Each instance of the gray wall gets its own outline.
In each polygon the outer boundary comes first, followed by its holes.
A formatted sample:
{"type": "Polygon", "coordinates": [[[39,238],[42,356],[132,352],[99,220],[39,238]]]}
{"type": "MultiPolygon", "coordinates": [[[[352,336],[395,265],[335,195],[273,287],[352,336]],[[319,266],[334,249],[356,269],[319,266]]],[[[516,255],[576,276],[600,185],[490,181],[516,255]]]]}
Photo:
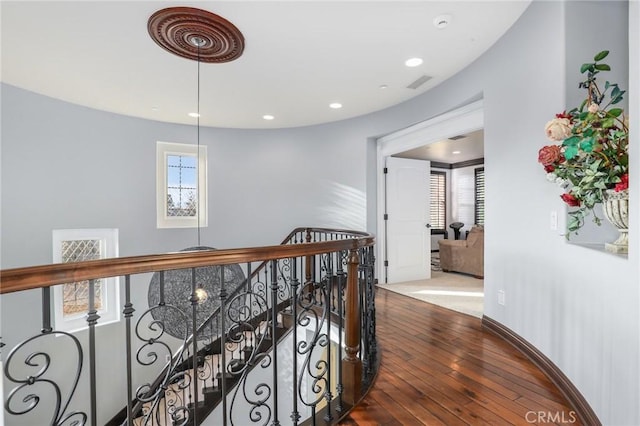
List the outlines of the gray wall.
{"type": "MultiPolygon", "coordinates": [[[[564,208],[536,161],[538,149],[546,142],[543,126],[554,114],[568,105],[565,58],[569,44],[580,44],[564,2],[536,2],[494,47],[463,71],[418,98],[381,112],[323,126],[267,131],[254,130],[202,129],[201,142],[208,145],[210,226],[202,231],[202,243],[216,248],[278,243],[295,225],[335,226],[375,230],[375,146],[371,139],[446,112],[483,94],[485,123],[486,222],[485,253],[485,314],[510,328],[536,346],[564,371],[587,399],[605,425],[640,425],[639,350],[640,320],[638,241],[639,211],[631,209],[631,253],[627,259],[569,244],[549,228],[549,211],[564,208]],[[497,290],[506,292],[506,306],[497,305],[497,290]]],[[[119,227],[121,256],[177,250],[195,244],[194,230],[156,230],[155,225],[155,141],[195,142],[195,129],[124,117],[66,104],[4,85],[2,95],[2,268],[45,263],[51,260],[51,230],[56,228],[119,227]]],[[[26,331],[37,332],[39,319],[35,313],[18,324],[13,320],[28,306],[39,306],[37,294],[2,296],[3,341],[10,344],[26,331]]],[[[134,303],[143,309],[147,280],[137,280],[134,303]]],[[[101,343],[119,350],[118,329],[105,332],[101,343]]],[[[611,44],[612,56],[625,56],[626,39],[611,44]]],[[[632,123],[638,123],[637,81],[635,85],[632,123]]],[[[632,171],[640,169],[640,155],[631,153],[632,171]]],[[[638,180],[632,172],[631,197],[640,191],[638,180]]],[[[631,29],[637,36],[638,16],[636,1],[631,29]]],[[[625,8],[627,3],[606,2],[605,8],[625,8]]],[[[637,70],[637,42],[629,64],[637,70]]],[[[121,384],[114,382],[106,392],[116,395],[121,384]]],[[[599,23],[599,11],[593,8],[590,18],[599,23]]]]}
{"type": "MultiPolygon", "coordinates": [[[[615,2],[611,5],[603,6],[603,2],[583,1],[571,1],[566,4],[565,20],[566,24],[565,49],[565,71],[567,84],[565,90],[567,109],[579,106],[586,97],[586,90],[578,88],[578,84],[585,79],[586,74],[579,73],[581,65],[586,62],[592,62],[594,55],[603,50],[610,50],[610,54],[603,62],[609,64],[613,70],[607,72],[602,72],[597,77],[598,84],[603,90],[605,81],[619,84],[622,90],[626,90],[629,86],[629,66],[628,55],[620,54],[627,44],[619,41],[626,38],[628,33],[627,17],[628,13],[625,2],[615,2]],[[603,23],[606,27],[606,31],[584,31],[588,24],[595,21],[603,23]]],[[[595,210],[599,218],[603,219],[600,227],[595,224],[590,216],[578,234],[571,237],[571,242],[582,243],[593,242],[605,237],[607,241],[613,241],[617,238],[618,232],[605,218],[600,204],[595,210]]],[[[625,94],[625,99],[619,105],[626,110],[628,106],[628,98],[625,94]]],[[[567,209],[562,206],[563,213],[567,209]]]]}
{"type": "MultiPolygon", "coordinates": [[[[119,228],[121,256],[168,252],[198,245],[195,229],[155,229],[155,163],[156,141],[195,143],[195,128],[136,119],[88,109],[2,85],[2,268],[52,263],[52,229],[79,228],[119,228]]],[[[365,230],[366,224],[365,170],[366,166],[365,145],[352,131],[348,123],[269,132],[219,129],[202,129],[200,142],[208,146],[209,178],[209,226],[201,231],[201,244],[221,248],[278,244],[294,227],[311,225],[365,230]]],[[[124,344],[122,323],[98,327],[98,350],[101,355],[102,395],[119,395],[123,397],[102,399],[101,424],[124,406],[124,384],[111,371],[124,371],[124,344]]],[[[23,337],[40,331],[40,291],[2,295],[2,340],[12,348],[23,337]],[[34,307],[33,313],[24,317],[25,306],[34,307]]],[[[146,309],[148,277],[134,277],[132,295],[137,317],[146,309]]],[[[82,389],[74,401],[78,409],[88,406],[86,389],[82,389]]],[[[138,379],[149,380],[153,372],[147,368],[138,379]]],[[[66,370],[58,367],[60,383],[66,370]]],[[[54,359],[63,359],[63,353],[52,353],[54,359]]],[[[79,333],[86,342],[86,333],[79,333]]],[[[19,421],[6,419],[10,424],[19,421]]]]}

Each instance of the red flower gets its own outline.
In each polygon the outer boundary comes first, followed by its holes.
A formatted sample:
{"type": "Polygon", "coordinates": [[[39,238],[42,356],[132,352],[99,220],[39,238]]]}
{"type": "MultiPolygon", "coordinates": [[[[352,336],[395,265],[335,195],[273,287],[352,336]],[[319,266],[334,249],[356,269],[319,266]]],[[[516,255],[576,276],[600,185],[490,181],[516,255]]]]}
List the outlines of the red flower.
{"type": "Polygon", "coordinates": [[[561,151],[559,146],[555,145],[547,146],[542,147],[539,151],[538,162],[545,166],[553,165],[555,163],[560,162],[562,156],[561,151]]]}
{"type": "Polygon", "coordinates": [[[561,112],[563,113],[556,114],[556,118],[565,118],[571,120],[572,118],[572,116],[565,111],[561,112]]]}
{"type": "Polygon", "coordinates": [[[616,192],[619,192],[628,189],[629,184],[628,183],[628,174],[625,174],[621,176],[621,182],[617,183],[614,188],[616,192]]]}
{"type": "Polygon", "coordinates": [[[566,193],[562,195],[561,196],[562,200],[568,205],[572,207],[579,207],[581,203],[580,204],[580,200],[576,199],[572,194],[566,193]]]}
{"type": "Polygon", "coordinates": [[[544,166],[544,168],[545,172],[550,173],[554,171],[555,169],[556,168],[552,165],[548,165],[544,166]]]}

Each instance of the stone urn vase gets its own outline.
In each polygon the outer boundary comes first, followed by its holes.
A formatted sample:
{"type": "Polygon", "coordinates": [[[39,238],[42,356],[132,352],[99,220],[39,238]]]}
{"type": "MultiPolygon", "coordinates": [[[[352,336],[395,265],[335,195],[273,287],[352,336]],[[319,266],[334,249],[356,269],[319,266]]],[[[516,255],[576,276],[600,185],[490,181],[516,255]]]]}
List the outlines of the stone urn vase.
{"type": "Polygon", "coordinates": [[[614,243],[605,243],[605,250],[614,253],[628,253],[628,189],[618,192],[612,189],[608,189],[604,195],[603,200],[603,209],[606,219],[616,227],[620,233],[619,237],[614,243]]]}

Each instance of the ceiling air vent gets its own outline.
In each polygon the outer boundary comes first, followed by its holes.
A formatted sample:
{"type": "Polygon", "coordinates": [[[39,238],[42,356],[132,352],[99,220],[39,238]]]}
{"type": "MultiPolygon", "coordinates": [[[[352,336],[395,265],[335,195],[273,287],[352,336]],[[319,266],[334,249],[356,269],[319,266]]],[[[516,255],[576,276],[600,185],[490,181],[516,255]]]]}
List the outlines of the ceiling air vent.
{"type": "Polygon", "coordinates": [[[448,138],[450,140],[454,140],[452,141],[463,139],[467,137],[467,135],[455,135],[457,136],[453,136],[448,138]]]}
{"type": "Polygon", "coordinates": [[[414,89],[416,89],[425,83],[432,78],[431,76],[423,75],[407,86],[407,88],[414,89]]]}

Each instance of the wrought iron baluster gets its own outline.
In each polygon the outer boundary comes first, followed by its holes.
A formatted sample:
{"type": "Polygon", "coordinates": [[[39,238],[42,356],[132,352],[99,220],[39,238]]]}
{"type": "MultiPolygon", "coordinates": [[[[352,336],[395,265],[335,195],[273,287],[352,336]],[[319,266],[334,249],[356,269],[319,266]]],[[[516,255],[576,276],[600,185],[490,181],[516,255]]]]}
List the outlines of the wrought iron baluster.
{"type": "Polygon", "coordinates": [[[370,384],[375,372],[375,365],[377,361],[377,349],[376,326],[375,291],[375,258],[373,246],[365,248],[366,258],[366,293],[365,298],[367,304],[365,313],[367,322],[366,331],[367,331],[368,351],[367,355],[369,362],[369,367],[367,372],[366,383],[368,386],[370,384]]]}
{"type": "MultiPolygon", "coordinates": [[[[247,285],[246,292],[249,297],[246,301],[248,309],[248,317],[244,320],[249,320],[252,316],[252,308],[258,303],[253,293],[252,288],[252,267],[251,262],[247,262],[247,285]]],[[[254,335],[253,330],[250,330],[247,345],[252,350],[244,350],[244,362],[248,365],[251,358],[251,355],[254,351],[256,344],[254,339],[254,335]]]]}
{"type": "Polygon", "coordinates": [[[292,395],[293,399],[293,409],[290,417],[294,426],[297,426],[301,416],[298,410],[298,383],[297,370],[298,366],[297,359],[297,351],[296,349],[298,344],[297,325],[297,305],[298,289],[300,285],[297,275],[297,258],[291,258],[291,269],[290,273],[291,291],[291,297],[292,327],[292,355],[292,361],[293,379],[292,383],[293,389],[292,395]]]}
{"type": "Polygon", "coordinates": [[[198,295],[196,292],[197,288],[196,277],[196,268],[191,268],[191,286],[192,292],[190,300],[192,308],[192,325],[191,329],[192,335],[192,371],[193,395],[190,395],[193,406],[193,419],[194,425],[197,424],[198,394],[198,379],[197,372],[199,364],[198,361],[198,345],[197,343],[198,339],[196,334],[197,330],[197,308],[199,300],[198,295]]]}
{"type": "Polygon", "coordinates": [[[249,292],[251,291],[252,273],[252,267],[251,262],[247,262],[246,291],[249,292]]]}
{"type": "Polygon", "coordinates": [[[159,303],[157,303],[161,306],[165,306],[165,271],[160,271],[159,276],[159,303]]]}
{"type": "Polygon", "coordinates": [[[97,399],[96,390],[97,386],[96,375],[96,366],[95,331],[95,327],[100,317],[97,313],[95,305],[95,288],[96,280],[92,278],[89,282],[89,311],[87,317],[87,321],[89,328],[89,352],[90,402],[91,411],[90,416],[92,426],[93,425],[97,425],[97,399]]]}
{"type": "MultiPolygon", "coordinates": [[[[16,416],[27,415],[38,407],[40,401],[45,396],[35,393],[43,389],[42,385],[45,384],[53,389],[53,412],[51,417],[50,424],[57,426],[75,421],[79,424],[86,424],[87,413],[76,411],[65,414],[76,391],[83,366],[83,349],[78,339],[70,333],[59,331],[54,331],[51,326],[51,287],[43,287],[42,292],[42,325],[40,333],[23,341],[11,349],[4,363],[4,375],[9,381],[18,384],[7,394],[4,408],[8,414],[16,416]],[[63,394],[61,386],[47,375],[53,370],[52,366],[55,361],[50,355],[41,349],[49,346],[54,343],[59,347],[67,344],[75,350],[76,360],[76,370],[71,381],[71,386],[67,388],[67,394],[63,394]],[[23,358],[22,365],[16,360],[23,358]],[[31,353],[30,346],[36,351],[31,353]]],[[[69,356],[65,358],[64,363],[70,365],[73,360],[69,351],[69,356]]]]}
{"type": "Polygon", "coordinates": [[[368,350],[366,339],[366,333],[364,329],[366,326],[365,319],[366,315],[365,292],[365,268],[364,264],[365,260],[364,251],[359,248],[358,253],[359,262],[357,271],[358,275],[358,285],[359,305],[361,308],[359,317],[360,327],[360,346],[359,357],[361,361],[363,370],[365,375],[368,367],[366,356],[365,356],[368,350]]]}
{"type": "Polygon", "coordinates": [[[225,325],[225,318],[228,313],[226,304],[227,292],[225,287],[224,272],[224,266],[220,266],[220,291],[219,295],[220,301],[220,317],[221,331],[220,336],[221,358],[221,362],[222,366],[221,371],[221,383],[222,405],[223,426],[227,425],[228,412],[227,403],[227,385],[226,381],[227,375],[226,352],[226,337],[227,329],[225,325]]]}
{"type": "Polygon", "coordinates": [[[338,335],[338,370],[337,379],[338,381],[336,389],[338,396],[336,410],[339,414],[344,410],[343,401],[343,381],[342,358],[343,336],[342,330],[344,329],[344,316],[343,303],[344,281],[345,277],[342,260],[343,258],[343,252],[336,252],[337,284],[337,294],[335,297],[337,301],[337,311],[339,332],[338,335]]]}
{"type": "Polygon", "coordinates": [[[273,260],[270,262],[271,266],[271,336],[273,356],[272,364],[273,378],[273,416],[272,425],[276,426],[280,424],[278,417],[278,408],[277,404],[278,398],[278,373],[277,340],[277,326],[278,286],[278,260],[273,260]]]}
{"type": "Polygon", "coordinates": [[[159,285],[158,289],[159,301],[141,314],[136,323],[135,329],[136,337],[144,344],[136,351],[136,361],[142,366],[151,366],[164,360],[166,355],[171,360],[163,369],[154,382],[141,385],[137,388],[135,395],[137,401],[133,409],[134,416],[141,411],[144,404],[147,408],[143,412],[142,425],[158,423],[160,418],[170,418],[176,424],[185,425],[191,418],[184,392],[190,394],[192,383],[192,375],[183,370],[177,371],[181,364],[187,365],[191,355],[188,342],[189,330],[192,326],[186,313],[179,308],[165,302],[165,275],[164,271],[159,271],[158,277],[159,285]],[[165,320],[172,316],[183,334],[180,338],[182,343],[178,352],[174,356],[168,344],[162,339],[165,334],[165,320]],[[165,404],[167,408],[163,411],[165,404]]]}
{"type": "Polygon", "coordinates": [[[131,319],[135,310],[131,302],[130,281],[130,275],[125,275],[125,303],[123,313],[125,320],[126,369],[127,381],[127,426],[133,426],[133,394],[132,363],[132,350],[131,327],[131,319]]]}
{"type": "Polygon", "coordinates": [[[51,287],[46,287],[42,289],[42,330],[41,328],[42,333],[49,333],[52,331],[51,320],[51,287]]]}
{"type": "MultiPolygon", "coordinates": [[[[209,321],[209,333],[211,337],[210,355],[211,373],[211,386],[210,390],[211,392],[215,391],[215,372],[214,367],[215,343],[218,335],[214,334],[214,330],[213,321],[209,321]]],[[[219,316],[223,313],[220,311],[219,316]]]]}
{"type": "Polygon", "coordinates": [[[328,313],[326,322],[327,348],[327,362],[326,366],[327,370],[326,379],[325,397],[327,404],[326,413],[324,417],[325,421],[330,422],[333,420],[332,407],[331,409],[333,395],[331,385],[332,385],[331,376],[332,369],[331,356],[331,325],[332,295],[333,279],[334,281],[332,258],[331,253],[325,255],[327,260],[326,265],[326,276],[325,283],[326,289],[325,293],[326,297],[326,309],[328,313]]]}
{"type": "MultiPolygon", "coordinates": [[[[297,354],[305,358],[299,369],[298,384],[298,396],[303,404],[309,408],[311,412],[310,420],[315,425],[318,404],[324,400],[327,388],[327,362],[321,358],[323,349],[329,344],[327,335],[325,331],[326,318],[330,313],[326,298],[326,276],[322,282],[318,283],[308,279],[299,292],[296,302],[300,309],[296,316],[296,324],[304,330],[305,336],[296,346],[297,354]],[[311,392],[304,392],[307,383],[311,392]]],[[[316,260],[316,256],[306,256],[305,274],[307,277],[306,271],[311,270],[315,271],[323,264],[323,260],[316,260]]]]}

